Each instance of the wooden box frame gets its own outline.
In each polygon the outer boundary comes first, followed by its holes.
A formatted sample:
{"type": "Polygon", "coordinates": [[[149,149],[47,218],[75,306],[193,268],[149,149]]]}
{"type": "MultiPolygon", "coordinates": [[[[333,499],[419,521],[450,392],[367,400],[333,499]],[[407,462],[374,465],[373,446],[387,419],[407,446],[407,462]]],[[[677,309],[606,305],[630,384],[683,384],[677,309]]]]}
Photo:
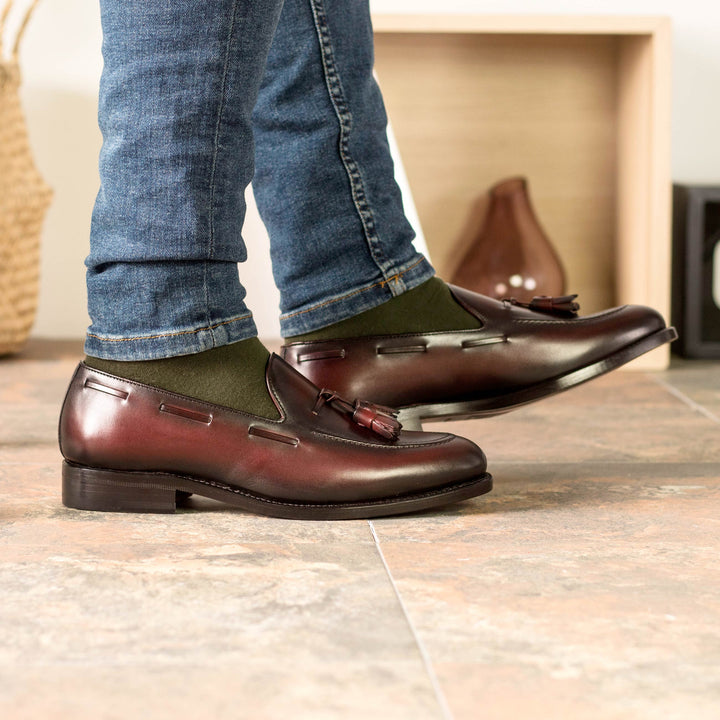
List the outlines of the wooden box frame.
{"type": "MultiPolygon", "coordinates": [[[[615,78],[613,106],[615,128],[612,142],[614,192],[610,233],[604,244],[609,246],[614,273],[609,297],[618,304],[635,303],[650,305],[669,317],[670,305],[671,211],[670,130],[671,24],[669,18],[653,16],[478,15],[407,14],[399,15],[375,14],[373,18],[376,40],[377,67],[390,115],[422,220],[425,226],[423,203],[415,191],[416,181],[412,169],[412,144],[405,143],[402,126],[395,121],[392,83],[386,83],[402,55],[391,51],[393,44],[422,43],[440,34],[453,43],[452,36],[481,34],[492,38],[515,36],[522,40],[523,36],[567,38],[571,37],[608,38],[612,44],[615,78]]],[[[639,369],[662,369],[668,365],[669,349],[664,346],[635,361],[632,366],[639,369]]],[[[422,73],[407,72],[402,80],[403,86],[414,83],[414,92],[423,94],[424,80],[422,73]]],[[[432,256],[434,238],[427,236],[432,256]]],[[[430,98],[429,102],[443,103],[443,98],[430,98]]]]}

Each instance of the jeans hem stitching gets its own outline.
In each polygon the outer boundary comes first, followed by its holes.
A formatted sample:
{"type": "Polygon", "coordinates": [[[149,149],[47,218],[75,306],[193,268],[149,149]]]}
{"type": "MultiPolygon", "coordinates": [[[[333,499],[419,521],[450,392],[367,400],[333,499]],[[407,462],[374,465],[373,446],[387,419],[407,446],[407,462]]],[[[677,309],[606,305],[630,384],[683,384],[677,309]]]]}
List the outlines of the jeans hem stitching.
{"type": "Polygon", "coordinates": [[[101,341],[110,343],[157,339],[187,335],[192,334],[197,334],[204,331],[212,331],[219,327],[251,318],[253,314],[249,313],[197,329],[156,334],[124,338],[108,338],[92,333],[86,333],[87,337],[94,338],[101,341]]]}
{"type": "Polygon", "coordinates": [[[424,255],[404,270],[396,273],[391,276],[380,281],[333,299],[322,302],[309,308],[282,315],[280,319],[285,320],[315,311],[330,305],[350,298],[377,287],[382,287],[388,285],[393,282],[399,282],[401,277],[422,263],[425,260],[424,255]]]}

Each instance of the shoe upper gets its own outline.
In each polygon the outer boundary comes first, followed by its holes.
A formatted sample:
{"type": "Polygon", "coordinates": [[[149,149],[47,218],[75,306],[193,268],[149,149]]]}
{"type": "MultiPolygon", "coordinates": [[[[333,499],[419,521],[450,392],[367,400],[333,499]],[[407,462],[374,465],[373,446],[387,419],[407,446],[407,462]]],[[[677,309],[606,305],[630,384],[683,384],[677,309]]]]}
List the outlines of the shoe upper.
{"type": "Polygon", "coordinates": [[[375,418],[387,419],[387,410],[366,404],[354,405],[338,399],[333,393],[320,390],[275,354],[268,363],[265,380],[281,416],[279,420],[263,418],[103,373],[80,363],[69,387],[60,417],[59,435],[61,452],[69,462],[95,468],[180,474],[236,486],[239,493],[244,490],[272,498],[310,502],[348,502],[417,492],[480,476],[487,470],[485,456],[473,442],[449,434],[398,431],[397,436],[389,439],[360,423],[372,426],[375,418]]]}
{"type": "Polygon", "coordinates": [[[584,317],[568,317],[567,313],[551,314],[450,286],[456,300],[483,324],[479,329],[365,337],[288,344],[281,349],[283,357],[316,384],[326,384],[345,394],[366,397],[376,402],[397,407],[485,398],[523,389],[598,362],[664,328],[665,323],[661,315],[651,308],[627,305],[584,317]]]}

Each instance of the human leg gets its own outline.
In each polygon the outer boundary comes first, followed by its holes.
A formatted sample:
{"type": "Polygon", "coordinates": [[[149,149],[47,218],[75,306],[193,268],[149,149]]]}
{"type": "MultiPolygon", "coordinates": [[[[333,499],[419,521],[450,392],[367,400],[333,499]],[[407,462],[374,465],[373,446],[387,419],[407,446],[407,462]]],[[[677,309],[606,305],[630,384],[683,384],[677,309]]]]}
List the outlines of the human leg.
{"type": "Polygon", "coordinates": [[[244,190],[253,174],[253,150],[250,117],[263,72],[265,58],[279,15],[282,0],[220,0],[212,3],[190,0],[174,3],[148,3],[141,0],[101,0],[105,68],[101,82],[99,115],[104,142],[100,158],[101,187],[93,213],[88,271],[88,299],[91,322],[85,351],[98,357],[122,360],[145,360],[196,352],[257,335],[252,317],[244,302],[244,291],[238,279],[237,263],[247,256],[240,232],[245,211],[244,190]]]}
{"type": "MultiPolygon", "coordinates": [[[[269,232],[275,280],[280,292],[282,332],[285,338],[311,332],[379,306],[426,283],[435,273],[427,261],[412,245],[414,233],[405,216],[386,135],[387,119],[381,94],[373,75],[373,41],[368,3],[332,0],[286,0],[269,54],[267,67],[253,116],[257,153],[257,168],[253,186],[260,214],[269,232]]],[[[438,322],[447,323],[445,316],[454,313],[453,327],[466,322],[477,325],[454,301],[435,296],[444,311],[438,313],[438,322]]],[[[377,312],[370,321],[377,331],[377,312]]]]}

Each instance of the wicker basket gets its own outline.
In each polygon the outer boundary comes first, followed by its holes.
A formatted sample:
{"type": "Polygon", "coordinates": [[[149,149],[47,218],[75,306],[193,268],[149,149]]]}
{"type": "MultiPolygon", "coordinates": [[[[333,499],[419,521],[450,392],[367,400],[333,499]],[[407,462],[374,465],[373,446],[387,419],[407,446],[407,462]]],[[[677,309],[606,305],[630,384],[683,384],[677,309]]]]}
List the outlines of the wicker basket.
{"type": "Polygon", "coordinates": [[[31,15],[39,0],[34,0],[26,10],[9,53],[5,53],[2,42],[5,32],[5,24],[13,5],[13,0],[8,0],[0,17],[0,356],[18,351],[27,339],[34,321],[38,296],[40,235],[44,218],[53,193],[43,180],[34,163],[28,139],[28,134],[19,99],[20,74],[18,60],[20,42],[31,15]]]}

